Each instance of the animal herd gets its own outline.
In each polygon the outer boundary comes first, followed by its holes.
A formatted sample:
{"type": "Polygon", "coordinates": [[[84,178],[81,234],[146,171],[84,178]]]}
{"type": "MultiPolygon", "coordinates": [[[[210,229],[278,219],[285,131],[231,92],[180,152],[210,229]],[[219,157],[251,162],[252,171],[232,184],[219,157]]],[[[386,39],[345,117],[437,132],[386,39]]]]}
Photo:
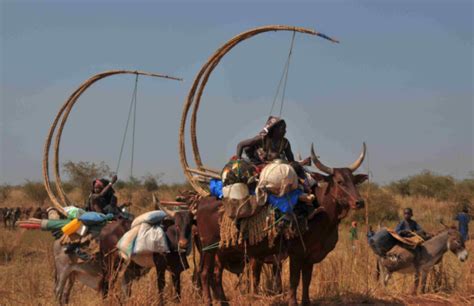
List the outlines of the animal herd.
{"type": "Polygon", "coordinates": [[[40,219],[44,219],[48,218],[48,212],[46,208],[38,207],[34,208],[32,205],[27,207],[0,207],[0,220],[3,224],[5,229],[11,229],[9,230],[15,229],[16,223],[17,221],[30,218],[30,217],[40,219]]]}

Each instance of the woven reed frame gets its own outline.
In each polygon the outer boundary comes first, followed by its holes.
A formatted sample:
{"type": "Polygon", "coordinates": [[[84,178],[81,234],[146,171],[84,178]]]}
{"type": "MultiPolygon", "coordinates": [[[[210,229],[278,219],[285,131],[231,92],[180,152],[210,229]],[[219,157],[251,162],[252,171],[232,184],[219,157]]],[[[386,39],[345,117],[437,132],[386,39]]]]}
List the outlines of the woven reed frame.
{"type": "MultiPolygon", "coordinates": [[[[187,117],[191,106],[193,106],[192,116],[191,114],[190,133],[194,161],[200,171],[210,172],[207,167],[203,165],[199,150],[197,139],[197,133],[196,129],[197,115],[202,95],[209,78],[211,74],[222,58],[233,48],[241,42],[262,33],[273,31],[290,31],[313,35],[319,35],[322,34],[311,29],[299,27],[283,25],[269,25],[255,28],[254,28],[239,34],[228,41],[218,49],[215,52],[206,62],[198,73],[190,90],[184,104],[180,125],[179,136],[179,146],[180,162],[187,180],[198,193],[203,196],[210,194],[194,179],[187,160],[185,142],[185,132],[187,117]]],[[[335,39],[331,41],[337,42],[335,39]]]]}
{"type": "Polygon", "coordinates": [[[62,187],[62,183],[59,168],[59,151],[62,133],[70,113],[74,105],[82,94],[91,86],[96,82],[102,79],[113,75],[124,74],[129,74],[142,75],[177,80],[182,80],[178,78],[165,75],[150,73],[142,71],[118,70],[113,70],[100,73],[93,76],[80,85],[69,97],[59,110],[50,128],[44,145],[43,154],[43,160],[42,167],[44,186],[53,205],[64,215],[66,214],[62,206],[70,203],[62,187]],[[56,136],[54,146],[54,164],[55,186],[60,199],[57,198],[52,191],[49,172],[49,155],[51,146],[52,138],[56,131],[56,136]],[[61,122],[57,131],[58,123],[61,118],[61,122]]]}

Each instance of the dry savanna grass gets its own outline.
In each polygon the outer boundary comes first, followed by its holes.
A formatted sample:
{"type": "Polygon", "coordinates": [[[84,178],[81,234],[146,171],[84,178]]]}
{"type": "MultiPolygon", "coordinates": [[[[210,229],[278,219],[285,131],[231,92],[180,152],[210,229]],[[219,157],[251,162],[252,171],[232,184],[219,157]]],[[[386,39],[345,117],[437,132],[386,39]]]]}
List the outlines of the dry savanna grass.
{"type": "MultiPolygon", "coordinates": [[[[357,305],[362,304],[395,305],[474,305],[474,253],[474,242],[469,240],[467,246],[471,256],[466,263],[461,263],[451,252],[445,255],[443,261],[428,277],[428,294],[413,296],[409,295],[413,281],[413,275],[394,274],[386,289],[375,280],[375,256],[368,248],[365,237],[365,225],[361,225],[359,231],[359,239],[353,249],[348,236],[348,224],[351,220],[350,214],[339,228],[339,241],[334,251],[330,253],[323,262],[315,266],[310,290],[312,303],[326,305],[357,305]]],[[[18,230],[9,231],[0,227],[0,305],[50,305],[55,304],[53,289],[54,283],[53,277],[52,236],[47,232],[18,230]]],[[[396,204],[398,209],[409,206],[414,209],[415,218],[426,230],[435,232],[442,229],[438,219],[443,218],[447,224],[452,218],[452,203],[436,201],[430,198],[400,197],[396,196],[396,204]]],[[[223,281],[227,295],[233,305],[285,305],[286,295],[249,295],[238,285],[239,281],[235,275],[225,272],[223,281]]],[[[131,298],[125,303],[128,305],[154,305],[158,303],[155,271],[151,271],[133,285],[131,298]]],[[[166,302],[171,304],[194,305],[202,304],[202,300],[193,288],[191,280],[193,260],[191,255],[189,261],[191,268],[182,274],[182,296],[180,301],[173,300],[173,288],[168,274],[165,292],[166,302]]],[[[77,282],[72,290],[71,305],[118,305],[119,290],[115,288],[109,298],[103,300],[97,292],[77,282]]],[[[140,206],[136,206],[131,209],[136,213],[151,209],[151,202],[142,191],[126,195],[119,192],[119,199],[129,196],[134,203],[144,203],[140,206]]],[[[289,269],[287,260],[283,268],[283,282],[285,292],[289,286],[289,269]]],[[[159,191],[160,198],[172,199],[178,191],[174,189],[159,191]]],[[[16,190],[9,199],[11,206],[21,204],[21,194],[16,190]]],[[[262,289],[269,282],[264,275],[262,289]]],[[[391,222],[385,226],[393,227],[395,223],[391,222]]]]}

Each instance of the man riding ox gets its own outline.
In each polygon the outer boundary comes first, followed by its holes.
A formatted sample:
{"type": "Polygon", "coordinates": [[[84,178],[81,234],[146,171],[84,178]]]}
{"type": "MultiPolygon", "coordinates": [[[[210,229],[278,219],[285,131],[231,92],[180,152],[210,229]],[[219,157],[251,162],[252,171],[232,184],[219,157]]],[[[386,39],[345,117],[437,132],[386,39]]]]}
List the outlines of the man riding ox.
{"type": "MultiPolygon", "coordinates": [[[[295,161],[289,140],[284,137],[286,133],[286,122],[282,119],[278,117],[270,116],[262,131],[257,136],[240,142],[237,147],[237,151],[236,155],[240,160],[244,151],[249,161],[261,168],[267,163],[277,159],[285,160],[289,162],[293,162],[295,161]]],[[[304,165],[310,165],[310,157],[301,162],[304,165]]]]}
{"type": "Polygon", "coordinates": [[[338,226],[340,222],[348,213],[350,209],[356,209],[364,207],[364,203],[355,186],[367,179],[367,175],[361,174],[352,174],[360,166],[365,156],[366,148],[364,143],[362,154],[353,164],[346,168],[333,168],[326,166],[319,161],[312,147],[311,156],[314,165],[325,174],[311,173],[311,176],[317,183],[311,189],[321,207],[308,223],[308,230],[301,234],[285,239],[282,235],[278,235],[270,246],[268,237],[252,245],[244,236],[241,243],[216,247],[221,239],[221,225],[223,201],[211,196],[202,198],[198,204],[196,216],[197,230],[202,248],[202,253],[200,267],[200,274],[204,299],[207,304],[211,304],[211,285],[216,299],[222,301],[227,301],[222,284],[222,277],[223,269],[232,269],[245,263],[245,257],[248,256],[256,261],[252,266],[254,275],[267,256],[283,254],[287,251],[290,257],[290,286],[289,301],[291,305],[296,305],[296,292],[301,275],[303,282],[303,304],[309,304],[309,287],[311,279],[313,265],[323,260],[334,248],[338,239],[338,226]]]}
{"type": "Polygon", "coordinates": [[[113,184],[117,181],[117,175],[114,175],[110,182],[106,179],[95,179],[92,183],[92,188],[91,193],[88,200],[87,209],[89,211],[93,211],[103,213],[105,214],[110,213],[116,215],[121,212],[117,206],[117,197],[114,195],[115,191],[113,188],[113,184]]]}

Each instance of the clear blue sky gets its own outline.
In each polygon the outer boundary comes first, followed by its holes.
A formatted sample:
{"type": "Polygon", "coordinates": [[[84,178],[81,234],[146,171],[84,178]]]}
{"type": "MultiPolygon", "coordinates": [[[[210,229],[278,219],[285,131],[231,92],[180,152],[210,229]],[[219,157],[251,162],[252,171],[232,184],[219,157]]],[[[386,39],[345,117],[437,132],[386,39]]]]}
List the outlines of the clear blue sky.
{"type": "MultiPolygon", "coordinates": [[[[242,31],[265,24],[284,24],[309,27],[339,39],[341,44],[332,44],[320,38],[297,34],[286,93],[284,116],[288,124],[288,136],[296,153],[308,154],[313,141],[323,162],[334,167],[350,164],[357,156],[364,140],[368,144],[370,169],[376,182],[385,183],[429,169],[438,173],[463,178],[474,168],[473,107],[473,1],[295,1],[201,2],[194,4],[178,1],[169,2],[111,1],[41,1],[9,1],[1,0],[1,46],[0,183],[21,183],[26,179],[40,179],[43,143],[50,125],[58,109],[77,86],[93,74],[110,69],[137,69],[183,77],[185,82],[143,78],[139,82],[134,175],[165,173],[167,181],[184,181],[177,154],[178,125],[183,102],[195,76],[203,63],[221,44],[242,31]]],[[[280,32],[260,35],[239,45],[225,57],[212,76],[204,94],[199,117],[198,138],[205,163],[219,169],[234,152],[238,141],[256,134],[265,122],[287,55],[292,33],[280,32]]],[[[134,76],[114,76],[96,84],[80,98],[65,129],[61,149],[61,161],[104,161],[115,169],[133,86],[134,76]]],[[[130,146],[128,142],[119,175],[124,178],[129,174],[130,146]]],[[[367,171],[367,162],[362,170],[367,171]]]]}

